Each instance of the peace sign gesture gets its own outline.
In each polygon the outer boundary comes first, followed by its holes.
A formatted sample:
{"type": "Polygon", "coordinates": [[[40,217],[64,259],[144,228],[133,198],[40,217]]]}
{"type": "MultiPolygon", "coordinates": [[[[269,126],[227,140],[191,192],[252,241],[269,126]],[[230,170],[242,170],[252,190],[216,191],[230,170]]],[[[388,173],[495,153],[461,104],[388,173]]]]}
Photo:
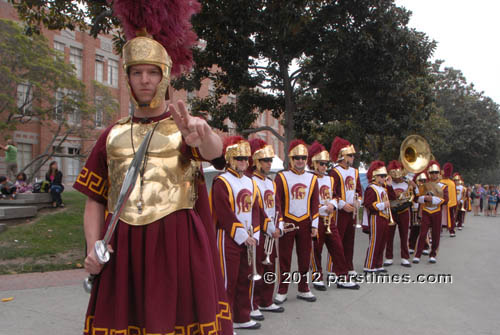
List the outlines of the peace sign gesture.
{"type": "Polygon", "coordinates": [[[206,121],[200,118],[194,117],[190,115],[183,101],[179,100],[177,103],[177,108],[172,104],[169,105],[169,110],[175,122],[182,134],[186,143],[187,144],[192,147],[199,147],[202,143],[205,136],[211,130],[209,126],[206,121]]]}
{"type": "Polygon", "coordinates": [[[169,110],[186,143],[188,146],[198,148],[203,157],[208,160],[214,159],[218,157],[222,154],[222,142],[219,136],[213,132],[207,122],[203,119],[190,115],[183,101],[179,100],[177,103],[177,107],[173,104],[169,104],[169,110]]]}

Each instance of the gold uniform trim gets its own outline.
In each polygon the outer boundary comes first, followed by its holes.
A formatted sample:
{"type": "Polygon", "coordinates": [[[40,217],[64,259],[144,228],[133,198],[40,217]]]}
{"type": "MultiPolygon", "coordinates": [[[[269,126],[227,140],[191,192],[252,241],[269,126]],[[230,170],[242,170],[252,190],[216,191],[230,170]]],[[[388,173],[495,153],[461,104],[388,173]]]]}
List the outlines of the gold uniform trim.
{"type": "MultiPolygon", "coordinates": [[[[181,154],[182,136],[178,128],[172,118],[167,118],[160,121],[147,124],[134,124],[132,130],[133,145],[137,151],[147,132],[152,129],[158,123],[148,149],[146,166],[143,177],[142,204],[142,215],[138,212],[137,204],[141,198],[140,189],[140,176],[139,176],[122,213],[119,219],[131,225],[145,225],[158,220],[178,210],[185,209],[192,209],[196,199],[196,189],[195,180],[199,165],[196,161],[186,158],[181,154]]],[[[126,172],[134,156],[134,151],[131,145],[131,123],[124,124],[116,124],[111,130],[107,138],[106,148],[107,152],[108,173],[110,182],[108,198],[108,211],[113,212],[126,172]]]]}

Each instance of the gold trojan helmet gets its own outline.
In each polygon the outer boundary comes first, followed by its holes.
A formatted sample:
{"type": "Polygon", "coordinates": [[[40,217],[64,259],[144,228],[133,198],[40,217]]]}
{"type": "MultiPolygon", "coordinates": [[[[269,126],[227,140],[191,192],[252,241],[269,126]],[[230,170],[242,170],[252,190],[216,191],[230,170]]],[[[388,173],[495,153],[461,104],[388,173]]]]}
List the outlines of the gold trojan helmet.
{"type": "Polygon", "coordinates": [[[417,183],[423,183],[427,181],[427,177],[425,173],[423,172],[419,174],[416,179],[417,183]]]}
{"type": "Polygon", "coordinates": [[[387,170],[385,166],[383,166],[377,169],[373,170],[372,177],[372,181],[376,180],[375,179],[375,176],[382,175],[386,175],[388,174],[387,170]]]}
{"type": "Polygon", "coordinates": [[[242,139],[237,142],[233,144],[227,146],[225,152],[225,159],[228,164],[232,169],[236,170],[236,162],[235,157],[250,157],[251,155],[251,150],[249,142],[243,139],[242,139]]]}
{"type": "Polygon", "coordinates": [[[290,148],[288,153],[289,161],[290,166],[293,168],[295,167],[294,161],[291,157],[298,156],[305,156],[307,161],[308,151],[307,146],[300,140],[293,140],[290,145],[290,148]]]}
{"type": "Polygon", "coordinates": [[[155,108],[161,105],[165,98],[170,81],[170,73],[172,66],[172,62],[170,57],[163,46],[158,42],[151,38],[146,36],[145,29],[138,34],[139,36],[130,40],[124,45],[123,49],[124,69],[128,77],[128,72],[131,66],[141,64],[146,64],[158,66],[162,72],[162,79],[157,86],[155,95],[149,103],[139,103],[136,99],[130,84],[127,80],[129,90],[135,107],[144,107],[155,108]]]}
{"type": "Polygon", "coordinates": [[[256,150],[253,155],[252,158],[254,166],[256,166],[257,171],[261,171],[262,166],[260,160],[261,159],[270,158],[274,158],[275,156],[274,151],[271,145],[266,145],[260,149],[256,150]]]}
{"type": "Polygon", "coordinates": [[[311,160],[313,164],[314,169],[317,170],[318,170],[320,161],[326,161],[326,162],[330,161],[330,156],[328,151],[324,150],[320,152],[312,157],[311,160]]]}

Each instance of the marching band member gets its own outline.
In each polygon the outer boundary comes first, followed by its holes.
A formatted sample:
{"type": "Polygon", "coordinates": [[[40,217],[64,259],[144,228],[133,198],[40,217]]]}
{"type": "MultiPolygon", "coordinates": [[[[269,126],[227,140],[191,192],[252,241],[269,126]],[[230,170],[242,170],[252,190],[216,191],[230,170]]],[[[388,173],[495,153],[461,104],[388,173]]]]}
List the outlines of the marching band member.
{"type": "Polygon", "coordinates": [[[355,229],[358,214],[356,209],[362,194],[362,190],[358,170],[352,167],[354,159],[355,150],[353,145],[348,141],[337,136],[332,143],[330,151],[330,157],[333,162],[339,164],[328,173],[334,178],[334,196],[338,202],[338,206],[336,222],[340,237],[343,245],[345,258],[349,271],[349,275],[356,275],[353,264],[355,229]]]}
{"type": "Polygon", "coordinates": [[[467,191],[463,184],[460,174],[457,171],[453,176],[453,180],[456,185],[457,201],[457,212],[456,219],[458,230],[462,230],[463,225],[464,223],[465,215],[467,208],[467,191]]]}
{"type": "MultiPolygon", "coordinates": [[[[392,217],[388,192],[386,185],[387,172],[384,162],[380,161],[373,161],[370,166],[367,172],[367,177],[371,184],[366,188],[364,198],[363,221],[363,232],[369,233],[369,245],[367,249],[364,267],[364,272],[388,272],[383,267],[383,254],[386,243],[389,223],[392,217]]],[[[387,185],[391,184],[390,177],[387,185]]]]}
{"type": "MultiPolygon", "coordinates": [[[[261,232],[259,245],[257,251],[257,266],[258,272],[262,274],[266,272],[275,272],[276,252],[275,250],[276,246],[275,240],[279,238],[283,227],[283,222],[277,211],[275,192],[275,184],[273,180],[268,177],[270,172],[273,159],[275,155],[272,147],[262,140],[257,138],[250,140],[250,143],[252,156],[250,160],[251,164],[251,177],[258,187],[259,193],[259,200],[268,218],[260,217],[260,224],[261,232]],[[269,248],[268,243],[272,244],[271,253],[267,254],[264,247],[269,248]],[[267,259],[271,264],[264,264],[267,259]]],[[[252,311],[250,315],[254,320],[263,320],[264,318],[261,311],[280,313],[284,312],[284,308],[273,303],[274,283],[268,283],[263,280],[251,282],[254,286],[251,297],[252,303],[252,311]]]]}
{"type": "MultiPolygon", "coordinates": [[[[85,270],[95,275],[87,312],[84,334],[123,334],[132,332],[154,334],[199,332],[203,331],[228,335],[233,333],[230,311],[221,274],[207,194],[203,178],[199,176],[199,158],[210,160],[222,155],[222,141],[203,119],[192,117],[182,102],[168,105],[165,98],[171,71],[180,65],[174,57],[181,54],[178,42],[174,50],[144,35],[132,38],[127,32],[128,41],[122,49],[126,79],[135,109],[134,115],[120,120],[109,127],[100,135],[84,167],[78,176],[73,187],[87,196],[84,217],[84,228],[88,254],[85,260],[85,270]],[[112,255],[105,266],[99,262],[94,247],[96,241],[103,238],[117,203],[126,172],[145,136],[152,131],[139,175],[125,204],[110,241],[112,255]]],[[[128,31],[135,30],[125,14],[121,21],[128,31]]],[[[120,1],[115,1],[114,13],[118,15],[123,12],[123,3],[119,10],[115,8],[120,1]]],[[[179,24],[164,17],[163,23],[179,24]]]]}
{"type": "Polygon", "coordinates": [[[284,234],[280,239],[279,245],[281,280],[278,292],[275,298],[276,303],[281,304],[287,299],[288,279],[284,274],[290,274],[292,253],[295,242],[300,276],[297,298],[311,302],[316,301],[316,297],[311,293],[308,284],[308,274],[310,263],[310,256],[312,244],[312,237],[317,236],[319,199],[317,180],[315,175],[305,171],[308,154],[307,144],[300,140],[294,140],[290,143],[288,154],[290,161],[290,169],[278,173],[275,179],[276,187],[276,196],[280,205],[280,210],[287,225],[293,224],[297,229],[284,234]]]}
{"type": "Polygon", "coordinates": [[[428,229],[432,228],[432,242],[429,263],[436,263],[437,251],[439,247],[441,229],[442,221],[446,222],[447,211],[446,206],[448,202],[448,186],[443,183],[439,182],[440,167],[438,161],[431,160],[427,169],[427,174],[430,180],[419,188],[418,203],[423,204],[422,219],[417,250],[412,262],[416,264],[420,262],[420,258],[422,254],[427,237],[428,229]]]}
{"type": "MultiPolygon", "coordinates": [[[[409,262],[408,237],[411,215],[411,209],[412,201],[410,200],[402,205],[402,209],[393,212],[393,218],[396,224],[388,227],[387,243],[386,248],[386,259],[384,263],[385,266],[389,266],[393,264],[393,244],[396,228],[398,227],[400,239],[401,265],[405,267],[411,267],[411,263],[409,262]]],[[[395,193],[396,199],[409,192],[413,193],[412,188],[417,185],[413,185],[409,190],[409,184],[403,180],[404,174],[404,169],[399,161],[393,160],[388,165],[387,169],[392,179],[392,187],[395,193]]]]}
{"type": "MultiPolygon", "coordinates": [[[[418,239],[420,231],[422,215],[422,205],[418,203],[418,198],[414,198],[412,206],[412,219],[409,237],[409,254],[413,254],[415,252],[418,239]]],[[[426,183],[428,178],[425,171],[414,176],[414,181],[417,185],[414,191],[415,194],[419,194],[419,187],[426,183]]],[[[429,254],[429,245],[426,237],[426,240],[423,252],[424,256],[429,254]]]]}
{"type": "Polygon", "coordinates": [[[244,174],[248,167],[248,161],[251,155],[250,143],[238,136],[233,136],[225,139],[223,153],[227,163],[225,172],[215,178],[211,192],[212,213],[216,224],[218,245],[222,270],[229,302],[233,312],[233,328],[238,329],[259,329],[261,325],[250,318],[251,306],[249,291],[251,286],[252,265],[256,257],[252,257],[252,253],[256,254],[256,246],[259,240],[260,230],[259,215],[266,216],[260,209],[257,198],[258,192],[255,182],[244,174]]]}
{"type": "Polygon", "coordinates": [[[455,183],[452,179],[453,169],[453,165],[448,162],[444,164],[443,169],[444,173],[443,177],[440,182],[448,186],[448,190],[449,200],[445,207],[447,207],[447,227],[449,231],[450,237],[456,237],[455,230],[455,221],[457,206],[457,198],[456,187],[455,183]]]}
{"type": "Polygon", "coordinates": [[[318,179],[319,197],[320,206],[319,210],[320,216],[318,228],[318,235],[313,238],[313,249],[311,253],[311,269],[314,273],[318,273],[320,277],[314,277],[313,286],[320,291],[326,291],[326,286],[323,280],[322,255],[323,245],[326,244],[329,254],[332,255],[333,267],[337,276],[341,276],[344,280],[338,282],[337,287],[342,288],[359,289],[359,285],[353,282],[348,279],[348,268],[344,256],[343,246],[336,226],[334,213],[336,201],[332,200],[333,182],[333,177],[326,175],[327,167],[330,161],[329,153],[319,142],[315,141],[309,148],[308,166],[314,172],[318,179]]]}

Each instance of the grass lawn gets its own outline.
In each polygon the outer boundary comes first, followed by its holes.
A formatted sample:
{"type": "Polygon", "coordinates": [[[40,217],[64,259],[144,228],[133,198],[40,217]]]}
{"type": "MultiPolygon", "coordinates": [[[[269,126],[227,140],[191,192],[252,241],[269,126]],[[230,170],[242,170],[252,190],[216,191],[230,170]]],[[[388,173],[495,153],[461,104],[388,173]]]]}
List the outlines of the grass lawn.
{"type": "Polygon", "coordinates": [[[0,274],[5,274],[29,272],[40,272],[81,267],[83,263],[85,243],[83,228],[83,215],[86,197],[75,191],[63,192],[64,209],[45,209],[27,223],[8,227],[7,231],[0,233],[0,274]]]}

